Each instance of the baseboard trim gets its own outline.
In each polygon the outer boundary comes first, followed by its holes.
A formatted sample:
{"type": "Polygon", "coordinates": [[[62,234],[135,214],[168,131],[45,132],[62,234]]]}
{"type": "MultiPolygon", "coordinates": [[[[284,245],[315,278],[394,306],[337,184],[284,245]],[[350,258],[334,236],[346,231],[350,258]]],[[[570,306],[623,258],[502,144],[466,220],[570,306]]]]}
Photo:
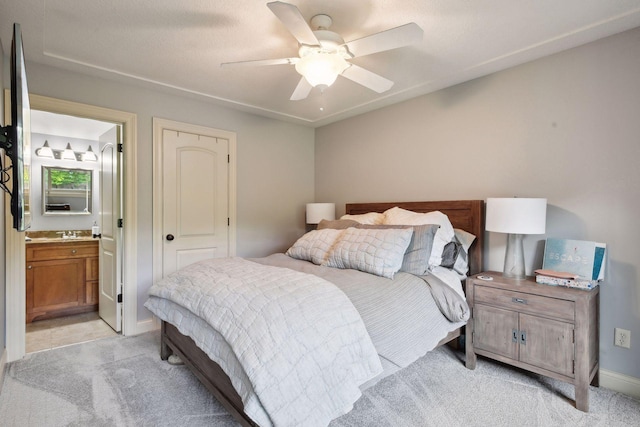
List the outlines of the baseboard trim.
{"type": "Polygon", "coordinates": [[[622,374],[612,371],[600,369],[599,374],[599,383],[601,387],[609,389],[628,395],[637,399],[640,399],[640,379],[622,374]]]}
{"type": "Polygon", "coordinates": [[[137,322],[135,334],[137,335],[143,333],[152,331],[160,329],[160,322],[154,315],[153,318],[146,320],[137,322]]]}
{"type": "Polygon", "coordinates": [[[0,395],[2,392],[2,388],[4,381],[5,369],[7,361],[7,352],[5,347],[2,352],[2,356],[0,358],[0,395]]]}

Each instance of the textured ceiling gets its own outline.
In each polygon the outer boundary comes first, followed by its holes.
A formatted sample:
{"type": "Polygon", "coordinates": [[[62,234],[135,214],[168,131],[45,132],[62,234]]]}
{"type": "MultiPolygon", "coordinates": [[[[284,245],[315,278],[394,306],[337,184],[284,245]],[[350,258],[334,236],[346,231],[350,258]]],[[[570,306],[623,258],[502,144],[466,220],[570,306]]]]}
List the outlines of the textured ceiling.
{"type": "Polygon", "coordinates": [[[317,126],[427,93],[639,26],[640,22],[640,0],[432,0],[292,0],[306,19],[323,12],[333,18],[332,29],[348,41],[414,21],[424,30],[423,40],[418,44],[353,59],[354,63],[396,82],[388,92],[378,94],[342,77],[322,93],[315,88],[306,100],[292,101],[288,100],[300,78],[292,65],[278,65],[256,68],[220,68],[222,62],[297,56],[297,42],[266,5],[267,1],[245,0],[109,0],[97,1],[75,0],[0,0],[0,35],[7,53],[13,21],[21,23],[27,60],[123,81],[155,85],[204,97],[216,103],[276,118],[317,126]]]}

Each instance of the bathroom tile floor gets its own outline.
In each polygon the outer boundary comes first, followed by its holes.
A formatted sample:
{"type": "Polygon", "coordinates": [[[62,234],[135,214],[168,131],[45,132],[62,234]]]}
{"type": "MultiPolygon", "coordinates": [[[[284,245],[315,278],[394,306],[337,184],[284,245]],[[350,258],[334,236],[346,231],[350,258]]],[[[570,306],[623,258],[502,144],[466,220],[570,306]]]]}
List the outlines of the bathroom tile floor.
{"type": "Polygon", "coordinates": [[[38,321],[26,325],[26,353],[31,353],[83,342],[110,337],[118,334],[104,322],[99,316],[97,312],[91,312],[61,318],[38,321]]]}

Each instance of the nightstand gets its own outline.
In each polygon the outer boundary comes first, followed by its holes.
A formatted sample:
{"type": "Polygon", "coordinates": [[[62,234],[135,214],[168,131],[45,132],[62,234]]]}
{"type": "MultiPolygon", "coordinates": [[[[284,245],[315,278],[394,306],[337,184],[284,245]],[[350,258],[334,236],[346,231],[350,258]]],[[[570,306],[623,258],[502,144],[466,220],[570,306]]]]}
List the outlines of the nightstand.
{"type": "Polygon", "coordinates": [[[533,372],[568,382],[575,386],[576,408],[588,413],[589,403],[588,393],[590,383],[598,387],[599,351],[599,287],[589,290],[560,287],[538,284],[531,278],[524,280],[507,279],[497,272],[485,272],[469,277],[466,282],[466,295],[472,313],[466,327],[466,366],[470,369],[476,369],[477,354],[533,372]],[[483,280],[478,277],[489,276],[493,280],[483,280]]]}

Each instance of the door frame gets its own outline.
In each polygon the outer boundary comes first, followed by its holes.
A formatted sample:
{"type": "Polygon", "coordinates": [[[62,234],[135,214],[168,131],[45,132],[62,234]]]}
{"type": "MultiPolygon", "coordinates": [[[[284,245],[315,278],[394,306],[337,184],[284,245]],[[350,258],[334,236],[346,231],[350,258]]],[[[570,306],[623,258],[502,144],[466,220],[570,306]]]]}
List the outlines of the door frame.
{"type": "Polygon", "coordinates": [[[228,131],[153,117],[153,124],[153,239],[153,278],[154,282],[162,278],[163,228],[162,206],[163,159],[163,130],[169,130],[226,139],[229,141],[228,196],[228,212],[229,218],[228,241],[228,252],[230,257],[236,255],[236,174],[236,164],[237,152],[235,132],[228,131]]]}
{"type": "MultiPolygon", "coordinates": [[[[93,119],[121,124],[123,128],[122,140],[124,147],[123,159],[124,165],[123,185],[126,182],[125,190],[123,216],[124,217],[122,266],[124,275],[123,304],[123,316],[122,335],[139,334],[137,322],[137,266],[135,261],[137,250],[137,191],[138,183],[136,171],[137,147],[136,139],[137,131],[137,118],[136,114],[86,104],[30,94],[30,104],[32,109],[93,119]]],[[[6,252],[6,347],[8,362],[20,359],[25,355],[25,318],[26,314],[25,253],[25,235],[12,228],[11,214],[5,208],[6,252]]],[[[5,90],[5,117],[10,110],[6,104],[10,97],[8,90],[5,90]]],[[[11,118],[4,118],[8,122],[11,118]]]]}

